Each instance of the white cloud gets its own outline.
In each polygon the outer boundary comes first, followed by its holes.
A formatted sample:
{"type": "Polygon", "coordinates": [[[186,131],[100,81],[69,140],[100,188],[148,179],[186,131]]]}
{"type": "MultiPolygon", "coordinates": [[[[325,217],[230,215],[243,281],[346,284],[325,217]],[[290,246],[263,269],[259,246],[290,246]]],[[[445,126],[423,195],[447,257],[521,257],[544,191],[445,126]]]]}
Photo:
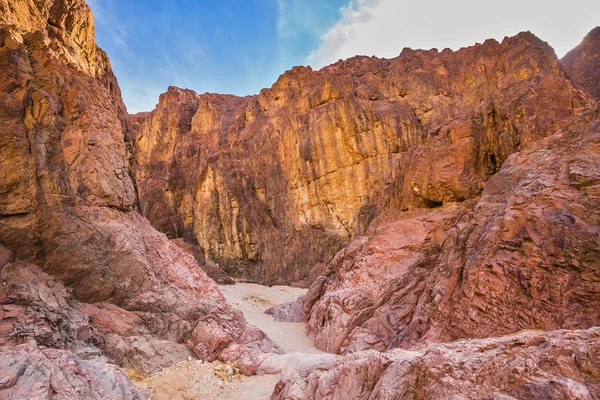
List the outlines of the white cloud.
{"type": "Polygon", "coordinates": [[[340,10],[340,19],[321,37],[320,46],[308,56],[307,62],[317,68],[356,55],[375,55],[388,58],[397,56],[404,47],[428,49],[433,48],[443,49],[447,47],[455,50],[491,38],[501,40],[506,36],[511,36],[523,31],[529,30],[552,45],[559,57],[578,44],[588,31],[600,23],[600,3],[596,0],[571,0],[567,2],[551,0],[505,0],[501,2],[483,2],[479,0],[353,0],[340,10]]]}

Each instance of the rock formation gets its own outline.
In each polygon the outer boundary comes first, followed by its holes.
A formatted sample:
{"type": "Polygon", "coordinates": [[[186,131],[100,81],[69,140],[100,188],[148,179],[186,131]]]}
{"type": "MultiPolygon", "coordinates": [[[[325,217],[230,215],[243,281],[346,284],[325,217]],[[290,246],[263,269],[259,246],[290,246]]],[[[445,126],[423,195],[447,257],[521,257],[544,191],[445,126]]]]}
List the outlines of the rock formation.
{"type": "Polygon", "coordinates": [[[447,344],[432,345],[422,350],[422,354],[408,354],[400,349],[385,353],[362,351],[341,358],[334,367],[326,363],[314,365],[311,370],[290,370],[285,372],[271,399],[302,400],[316,399],[337,400],[352,399],[356,400],[393,399],[413,400],[440,399],[514,400],[555,399],[592,400],[600,397],[600,376],[597,369],[600,364],[600,328],[580,331],[557,331],[545,333],[528,332],[508,337],[458,342],[447,344]]]}
{"type": "Polygon", "coordinates": [[[356,57],[319,70],[297,66],[257,96],[238,97],[170,88],[153,112],[128,116],[107,56],[95,43],[93,17],[84,0],[0,0],[0,398],[142,398],[117,365],[147,373],[189,357],[234,362],[247,374],[282,371],[294,360],[226,303],[216,285],[199,265],[223,283],[231,282],[227,275],[263,282],[311,286],[305,298],[272,311],[278,318],[305,318],[317,346],[334,354],[314,356],[301,370],[288,369],[273,398],[471,398],[599,398],[598,362],[600,313],[600,114],[598,103],[598,28],[560,62],[546,43],[528,33],[455,51],[404,51],[395,59],[356,57]],[[523,329],[565,330],[507,336],[523,329]],[[420,350],[409,357],[400,347],[420,350]],[[469,337],[479,340],[439,344],[469,337]]]}
{"type": "MultiPolygon", "coordinates": [[[[600,114],[596,101],[571,80],[548,45],[527,32],[500,42],[491,41],[455,52],[404,50],[396,60],[357,57],[314,72],[308,68],[295,68],[257,96],[242,98],[196,93],[171,87],[154,112],[136,116],[136,171],[142,211],[159,230],[199,245],[208,259],[220,262],[230,273],[267,282],[314,283],[303,300],[271,310],[277,318],[307,319],[309,333],[320,349],[348,356],[344,360],[360,360],[362,350],[388,351],[466,338],[491,338],[527,329],[584,329],[599,325],[600,198],[598,194],[600,114]],[[298,260],[309,247],[319,258],[317,264],[298,260]],[[326,252],[342,244],[343,248],[328,264],[326,252]],[[333,240],[329,243],[315,239],[316,230],[333,240]]],[[[301,384],[311,388],[334,385],[353,388],[341,395],[311,391],[306,398],[348,398],[349,394],[379,397],[374,387],[359,389],[345,382],[377,382],[373,376],[350,376],[343,361],[340,374],[317,374],[301,384]]],[[[359,371],[385,371],[391,353],[368,353],[382,362],[372,369],[359,361],[359,371]]],[[[547,381],[527,395],[525,388],[510,393],[527,398],[553,385],[547,381]]],[[[594,50],[580,60],[592,75],[594,50]]],[[[554,397],[573,389],[557,387],[554,397]]],[[[478,382],[485,387],[502,389],[495,384],[478,382]]],[[[585,389],[597,393],[596,385],[585,389]]],[[[434,395],[451,393],[445,389],[434,395]]]]}
{"type": "Polygon", "coordinates": [[[400,56],[390,60],[360,57],[342,61],[318,71],[298,66],[282,75],[272,88],[263,90],[259,95],[243,98],[211,94],[199,95],[191,91],[172,88],[161,96],[157,110],[133,117],[136,134],[136,175],[142,212],[156,228],[172,237],[180,237],[199,246],[207,258],[218,263],[233,275],[269,283],[307,284],[313,281],[345,243],[363,233],[369,224],[392,200],[398,210],[428,208],[478,197],[487,180],[496,173],[511,153],[558,130],[576,111],[591,104],[591,99],[572,85],[549,46],[531,34],[524,33],[499,43],[493,40],[457,52],[404,50],[400,56]]]}
{"type": "MultiPolygon", "coordinates": [[[[280,351],[262,332],[246,324],[241,313],[233,311],[221,295],[214,281],[208,278],[191,256],[154,229],[137,211],[137,193],[130,172],[133,143],[128,116],[107,56],[95,43],[92,13],[83,0],[0,0],[0,273],[4,286],[0,287],[0,344],[6,346],[25,345],[4,352],[2,357],[14,357],[16,363],[33,362],[49,374],[77,361],[82,375],[103,372],[107,381],[68,381],[72,392],[94,391],[102,399],[116,396],[101,390],[131,384],[115,370],[76,360],[101,354],[122,366],[149,372],[193,355],[206,359],[215,359],[230,345],[249,351],[280,351]]],[[[18,374],[0,382],[0,397],[25,395],[18,386],[28,386],[30,372],[19,370],[18,374]]]]}
{"type": "Polygon", "coordinates": [[[600,26],[592,30],[584,39],[581,44],[572,50],[561,59],[561,63],[571,78],[585,89],[598,100],[600,100],[600,26]]]}
{"type": "Polygon", "coordinates": [[[396,346],[408,347],[426,341],[448,341],[469,337],[491,337],[526,329],[586,328],[600,324],[600,297],[598,293],[600,249],[600,201],[598,181],[600,174],[600,112],[593,109],[572,120],[571,124],[545,139],[534,142],[508,158],[475,203],[448,206],[436,211],[415,212],[393,222],[379,224],[368,234],[355,240],[332,261],[329,272],[315,281],[303,303],[310,329],[318,347],[329,351],[345,353],[374,348],[382,351],[396,346]]]}

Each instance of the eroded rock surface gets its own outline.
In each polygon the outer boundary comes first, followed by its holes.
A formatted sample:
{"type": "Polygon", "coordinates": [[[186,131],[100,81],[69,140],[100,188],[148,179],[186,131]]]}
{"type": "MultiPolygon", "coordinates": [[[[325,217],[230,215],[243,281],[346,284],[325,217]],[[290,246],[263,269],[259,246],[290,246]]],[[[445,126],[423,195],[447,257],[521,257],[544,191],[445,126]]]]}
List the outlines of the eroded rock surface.
{"type": "MultiPolygon", "coordinates": [[[[133,143],[128,116],[107,56],[95,43],[92,13],[83,0],[0,0],[0,244],[1,271],[5,286],[0,289],[2,346],[14,346],[34,338],[40,345],[79,352],[78,345],[95,345],[111,361],[146,373],[193,356],[214,360],[229,346],[235,345],[238,352],[281,352],[261,331],[247,324],[241,313],[235,311],[226,303],[214,281],[207,277],[194,258],[153,228],[137,211],[137,193],[130,172],[133,143]]],[[[40,361],[50,372],[71,360],[71,355],[49,351],[44,356],[66,358],[54,366],[40,361]]],[[[21,352],[8,352],[10,356],[21,357],[21,352]]]]}
{"type": "Polygon", "coordinates": [[[487,184],[480,198],[471,205],[467,202],[377,225],[370,233],[355,240],[333,260],[327,273],[315,281],[302,303],[309,322],[309,330],[319,348],[338,353],[347,353],[365,349],[384,350],[395,347],[409,347],[423,342],[456,340],[460,338],[491,337],[526,329],[542,330],[587,328],[599,325],[600,297],[598,293],[600,249],[600,181],[600,121],[598,109],[592,109],[555,134],[531,144],[508,158],[499,171],[487,184]]]}
{"type": "Polygon", "coordinates": [[[79,358],[69,351],[38,347],[35,341],[13,347],[0,347],[0,399],[26,399],[31,400],[54,399],[77,400],[81,399],[102,400],[122,399],[127,400],[140,400],[145,398],[145,393],[136,388],[122,371],[116,366],[100,361],[84,360],[79,358]]]}
{"type": "Polygon", "coordinates": [[[313,366],[311,370],[287,370],[278,385],[271,399],[301,400],[316,399],[373,399],[456,399],[494,399],[498,400],[527,399],[567,399],[588,400],[597,399],[600,395],[600,376],[598,366],[600,362],[600,328],[586,330],[539,333],[529,332],[507,337],[457,342],[430,346],[424,349],[422,354],[411,354],[399,349],[384,353],[373,351],[358,352],[339,359],[335,366],[325,364],[313,366]]]}

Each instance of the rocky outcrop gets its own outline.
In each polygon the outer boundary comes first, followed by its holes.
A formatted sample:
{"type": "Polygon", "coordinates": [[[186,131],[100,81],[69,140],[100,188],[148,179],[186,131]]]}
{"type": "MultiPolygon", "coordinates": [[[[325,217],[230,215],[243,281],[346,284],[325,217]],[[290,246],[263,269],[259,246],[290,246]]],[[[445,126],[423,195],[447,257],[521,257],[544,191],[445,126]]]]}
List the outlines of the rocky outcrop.
{"type": "Polygon", "coordinates": [[[600,324],[597,311],[600,307],[598,262],[600,253],[600,198],[598,194],[600,170],[600,114],[596,108],[577,118],[568,126],[545,139],[533,143],[508,158],[499,171],[487,184],[480,198],[472,205],[465,203],[423,213],[410,213],[393,222],[379,224],[368,234],[355,240],[331,262],[328,273],[317,279],[304,299],[303,307],[309,322],[309,330],[319,348],[336,353],[347,353],[367,349],[384,350],[395,347],[409,347],[422,342],[455,340],[460,338],[491,337],[526,329],[586,328],[600,324]]]}
{"type": "Polygon", "coordinates": [[[121,370],[113,365],[98,361],[82,360],[69,351],[46,348],[39,348],[35,342],[30,342],[14,347],[0,347],[0,399],[28,399],[32,400],[51,399],[79,400],[77,399],[104,400],[115,399],[132,400],[145,399],[144,393],[138,390],[121,370]]]}
{"type": "Polygon", "coordinates": [[[466,341],[435,345],[423,349],[422,354],[409,354],[399,349],[384,353],[369,351],[358,352],[338,360],[336,365],[315,365],[309,370],[289,370],[284,373],[271,399],[301,400],[316,399],[408,399],[495,399],[499,400],[526,399],[567,399],[590,400],[600,398],[600,377],[598,371],[600,348],[600,328],[580,331],[557,331],[545,333],[528,332],[502,338],[466,341]]]}
{"type": "MultiPolygon", "coordinates": [[[[83,0],[34,1],[30,0],[0,0],[0,244],[1,271],[5,286],[0,289],[2,345],[15,346],[34,339],[41,346],[77,351],[73,346],[97,346],[110,361],[145,372],[153,371],[192,355],[209,360],[216,359],[229,345],[249,352],[281,352],[261,331],[248,325],[241,314],[227,304],[215,284],[199,267],[194,258],[151,227],[148,221],[138,214],[136,189],[129,172],[133,145],[128,116],[107,56],[95,43],[92,13],[83,0]]],[[[55,365],[40,361],[50,374],[77,356],[50,351],[30,357],[61,358],[55,365]]],[[[82,373],[92,373],[99,369],[85,366],[82,373]]],[[[88,356],[99,356],[98,349],[84,352],[88,356]]],[[[5,353],[21,359],[22,351],[5,353]]],[[[80,384],[72,381],[76,391],[80,384]]]]}
{"type": "Polygon", "coordinates": [[[582,43],[568,53],[561,59],[561,63],[571,78],[585,89],[598,100],[600,100],[600,26],[595,28],[583,39],[582,43]]]}
{"type": "Polygon", "coordinates": [[[180,237],[201,247],[206,258],[219,263],[232,275],[269,283],[307,284],[313,281],[345,243],[363,233],[370,223],[388,207],[403,210],[426,208],[477,198],[486,183],[513,152],[556,131],[592,100],[567,78],[551,48],[532,34],[524,33],[499,43],[493,40],[458,51],[416,51],[405,49],[399,57],[390,60],[362,57],[342,61],[318,71],[298,66],[282,75],[272,87],[255,96],[242,98],[211,94],[199,95],[191,91],[172,88],[161,96],[157,110],[133,117],[136,134],[136,176],[142,212],[155,227],[171,237],[180,237]]]}

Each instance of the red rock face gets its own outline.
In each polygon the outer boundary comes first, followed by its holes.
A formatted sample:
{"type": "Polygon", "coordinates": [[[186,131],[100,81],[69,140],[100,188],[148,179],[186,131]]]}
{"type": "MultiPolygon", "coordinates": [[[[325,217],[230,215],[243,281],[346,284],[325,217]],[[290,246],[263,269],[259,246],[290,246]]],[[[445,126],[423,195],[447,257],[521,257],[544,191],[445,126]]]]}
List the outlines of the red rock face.
{"type": "MultiPolygon", "coordinates": [[[[138,214],[136,189],[130,175],[130,159],[133,148],[129,119],[107,56],[95,44],[92,12],[82,0],[57,0],[45,2],[0,0],[0,186],[0,270],[6,286],[0,289],[2,345],[14,346],[32,339],[41,345],[67,350],[76,345],[96,345],[114,362],[146,372],[170,365],[193,354],[206,359],[216,359],[227,346],[262,352],[280,351],[261,331],[246,324],[243,316],[228,306],[216,285],[199,267],[194,258],[151,227],[147,220],[138,214]]],[[[44,364],[50,371],[61,366],[62,361],[56,365],[44,364]]]]}
{"type": "Polygon", "coordinates": [[[581,44],[576,47],[561,59],[561,63],[571,78],[585,89],[598,100],[600,100],[600,26],[592,30],[584,39],[581,44]]]}
{"type": "Polygon", "coordinates": [[[499,171],[487,184],[479,200],[423,213],[410,213],[397,221],[380,223],[368,234],[355,240],[332,261],[329,272],[314,283],[304,301],[303,307],[308,316],[309,329],[318,347],[335,353],[347,353],[365,349],[385,350],[396,346],[407,347],[430,341],[448,341],[469,337],[491,337],[526,329],[588,328],[599,324],[600,297],[597,290],[600,253],[600,201],[597,178],[600,174],[600,120],[598,110],[592,109],[555,134],[531,144],[508,158],[499,171]]]}
{"type": "Polygon", "coordinates": [[[261,91],[260,95],[243,98],[210,94],[202,95],[174,88],[162,95],[156,111],[134,117],[136,134],[136,175],[142,212],[156,228],[173,237],[181,237],[198,244],[207,257],[235,275],[264,282],[304,284],[311,282],[345,242],[363,233],[370,222],[391,204],[399,210],[431,207],[478,197],[487,181],[513,152],[558,130],[580,109],[592,101],[567,78],[549,45],[526,32],[501,43],[493,41],[458,51],[405,51],[397,58],[388,60],[360,57],[344,61],[318,71],[298,67],[282,75],[272,88],[261,91]]]}
{"type": "Polygon", "coordinates": [[[328,364],[314,365],[312,371],[291,370],[285,372],[271,399],[301,400],[316,399],[338,400],[349,399],[415,399],[489,399],[502,400],[525,399],[596,399],[600,394],[600,377],[598,373],[600,342],[600,333],[598,328],[580,331],[558,331],[543,333],[523,333],[509,337],[468,341],[435,345],[425,348],[422,353],[409,353],[397,350],[386,353],[363,351],[343,357],[333,366],[328,364]]]}
{"type": "Polygon", "coordinates": [[[357,57],[317,71],[296,67],[258,95],[242,98],[170,88],[153,112],[128,118],[107,56],[95,45],[92,13],[82,0],[0,0],[0,356],[0,397],[48,397],[48,390],[37,392],[36,379],[56,381],[60,396],[141,397],[122,373],[101,358],[148,373],[190,356],[236,362],[245,373],[281,372],[295,356],[282,356],[278,347],[225,302],[216,285],[197,264],[226,280],[220,268],[235,276],[272,283],[313,284],[303,300],[272,311],[279,317],[305,317],[317,347],[345,356],[324,355],[313,358],[316,375],[304,368],[300,377],[284,375],[274,398],[396,398],[401,397],[598,398],[598,331],[593,329],[488,339],[524,329],[584,329],[600,324],[600,168],[600,114],[592,85],[596,67],[594,31],[563,63],[578,86],[568,77],[548,45],[529,33],[452,52],[406,50],[393,60],[357,57]],[[416,347],[424,351],[405,360],[399,347],[416,347]],[[489,338],[471,342],[435,344],[464,338],[489,338]]]}

